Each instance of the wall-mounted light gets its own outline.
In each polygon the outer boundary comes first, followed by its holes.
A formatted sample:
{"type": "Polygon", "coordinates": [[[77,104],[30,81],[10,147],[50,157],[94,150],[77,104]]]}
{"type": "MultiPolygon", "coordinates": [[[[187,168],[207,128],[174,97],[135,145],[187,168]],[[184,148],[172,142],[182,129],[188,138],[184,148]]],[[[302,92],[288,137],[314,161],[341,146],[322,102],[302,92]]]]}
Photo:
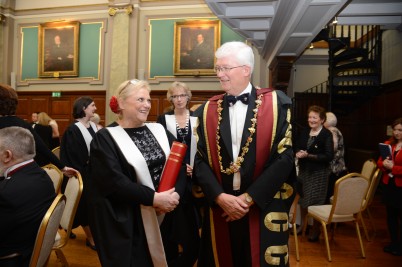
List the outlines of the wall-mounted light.
{"type": "Polygon", "coordinates": [[[336,25],[338,22],[336,15],[334,19],[332,22],[333,25],[336,25]]]}
{"type": "Polygon", "coordinates": [[[312,42],[309,47],[309,49],[314,49],[314,44],[312,42]]]}

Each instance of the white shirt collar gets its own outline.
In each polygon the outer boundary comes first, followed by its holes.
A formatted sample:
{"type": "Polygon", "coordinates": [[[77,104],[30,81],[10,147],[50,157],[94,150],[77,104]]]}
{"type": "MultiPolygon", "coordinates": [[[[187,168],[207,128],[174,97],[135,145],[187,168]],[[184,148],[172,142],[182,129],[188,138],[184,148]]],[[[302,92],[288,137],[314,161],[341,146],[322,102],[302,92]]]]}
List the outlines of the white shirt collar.
{"type": "Polygon", "coordinates": [[[8,174],[12,171],[20,167],[21,166],[26,165],[34,161],[33,159],[29,159],[31,160],[24,161],[14,165],[8,168],[4,173],[4,177],[6,177],[6,179],[9,179],[8,174]]]}

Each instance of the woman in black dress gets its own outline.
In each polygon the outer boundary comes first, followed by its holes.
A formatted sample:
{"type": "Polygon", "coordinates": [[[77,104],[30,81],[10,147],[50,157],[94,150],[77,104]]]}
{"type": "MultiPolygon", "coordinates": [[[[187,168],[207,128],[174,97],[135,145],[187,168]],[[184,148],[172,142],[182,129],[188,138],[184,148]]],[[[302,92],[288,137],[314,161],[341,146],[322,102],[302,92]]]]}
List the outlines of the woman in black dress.
{"type": "MultiPolygon", "coordinates": [[[[315,205],[321,205],[325,204],[328,185],[329,174],[331,173],[330,164],[333,158],[334,150],[332,133],[323,126],[326,119],[326,114],[325,109],[319,106],[314,105],[308,108],[308,120],[309,128],[302,131],[298,139],[295,149],[299,167],[298,180],[302,185],[302,196],[299,202],[301,209],[302,222],[306,215],[308,206],[315,205]]],[[[319,225],[314,222],[313,227],[309,234],[309,241],[313,242],[318,241],[320,232],[319,225]]]]}

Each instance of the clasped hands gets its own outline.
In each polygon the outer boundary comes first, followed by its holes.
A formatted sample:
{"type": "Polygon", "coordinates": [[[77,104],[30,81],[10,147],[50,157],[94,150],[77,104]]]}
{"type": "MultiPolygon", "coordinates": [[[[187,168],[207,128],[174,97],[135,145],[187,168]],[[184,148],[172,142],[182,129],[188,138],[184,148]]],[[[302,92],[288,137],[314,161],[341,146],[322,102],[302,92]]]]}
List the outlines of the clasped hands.
{"type": "Polygon", "coordinates": [[[240,219],[246,215],[249,211],[249,207],[250,207],[247,203],[245,198],[245,194],[239,195],[241,196],[236,196],[224,193],[222,193],[216,197],[215,201],[224,211],[223,215],[221,216],[225,218],[226,222],[228,222],[240,219]]]}
{"type": "Polygon", "coordinates": [[[162,192],[155,192],[154,196],[153,205],[158,215],[164,214],[172,211],[176,208],[179,203],[180,196],[176,191],[175,193],[175,188],[162,192]]]}
{"type": "Polygon", "coordinates": [[[306,158],[308,155],[307,151],[303,150],[301,150],[296,153],[296,157],[300,159],[301,158],[306,158]]]}

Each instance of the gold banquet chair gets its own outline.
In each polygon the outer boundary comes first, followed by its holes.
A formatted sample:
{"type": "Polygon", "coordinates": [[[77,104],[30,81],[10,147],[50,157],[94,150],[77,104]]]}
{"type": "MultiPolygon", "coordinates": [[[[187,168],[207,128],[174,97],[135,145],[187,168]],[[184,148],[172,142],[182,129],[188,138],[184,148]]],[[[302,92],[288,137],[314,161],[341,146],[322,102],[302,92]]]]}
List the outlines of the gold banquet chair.
{"type": "Polygon", "coordinates": [[[311,206],[308,207],[308,213],[304,221],[304,227],[303,232],[304,234],[307,223],[307,218],[311,217],[315,220],[321,223],[326,245],[328,261],[332,261],[328,239],[327,226],[333,223],[354,221],[361,249],[362,257],[365,258],[365,253],[361,236],[358,222],[361,218],[362,207],[363,201],[366,196],[369,185],[369,179],[356,173],[352,173],[338,179],[335,185],[333,200],[332,204],[311,206]]]}
{"type": "Polygon", "coordinates": [[[370,207],[374,198],[376,191],[382,177],[382,173],[380,169],[378,167],[375,171],[370,183],[365,199],[363,200],[362,215],[361,219],[363,228],[365,232],[366,237],[368,241],[371,241],[368,232],[367,228],[364,221],[363,214],[364,210],[366,212],[373,230],[375,233],[376,229],[374,223],[373,218],[370,212],[370,207]]]}
{"type": "Polygon", "coordinates": [[[74,176],[70,177],[67,183],[64,193],[67,199],[66,203],[66,207],[63,213],[60,224],[61,230],[57,232],[56,238],[53,240],[54,242],[52,250],[54,250],[58,259],[60,260],[63,266],[69,266],[66,258],[62,250],[63,247],[67,245],[71,232],[74,219],[83,190],[83,184],[81,175],[78,171],[74,176]]]}
{"type": "Polygon", "coordinates": [[[44,217],[40,225],[37,235],[33,251],[30,262],[30,267],[43,267],[47,262],[51,252],[55,237],[57,233],[62,216],[64,210],[66,205],[66,197],[62,194],[58,194],[49,208],[44,217]]]}
{"type": "Polygon", "coordinates": [[[56,157],[60,159],[60,146],[57,147],[52,150],[52,153],[56,155],[56,157]]]}
{"type": "Polygon", "coordinates": [[[374,159],[369,159],[364,162],[361,170],[361,174],[367,178],[368,178],[370,182],[377,168],[377,164],[374,159]]]}
{"type": "Polygon", "coordinates": [[[299,246],[297,233],[296,220],[297,214],[298,202],[300,198],[300,195],[298,194],[297,193],[292,203],[292,205],[289,212],[289,224],[293,225],[292,226],[293,235],[295,240],[296,259],[298,262],[300,259],[299,250],[299,246]]]}
{"type": "Polygon", "coordinates": [[[52,164],[49,164],[42,167],[42,169],[44,169],[50,177],[52,180],[55,190],[56,193],[60,193],[61,191],[61,187],[63,179],[63,174],[60,170],[59,168],[52,164]]]}

